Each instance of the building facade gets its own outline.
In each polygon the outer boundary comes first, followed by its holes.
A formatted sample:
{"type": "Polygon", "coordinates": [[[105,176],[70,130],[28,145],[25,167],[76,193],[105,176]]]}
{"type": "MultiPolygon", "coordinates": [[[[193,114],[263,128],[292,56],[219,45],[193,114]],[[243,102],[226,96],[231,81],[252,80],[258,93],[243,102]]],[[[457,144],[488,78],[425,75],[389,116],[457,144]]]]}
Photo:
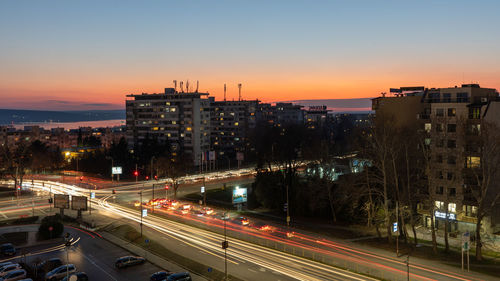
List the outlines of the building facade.
{"type": "Polygon", "coordinates": [[[130,146],[139,146],[147,139],[153,139],[170,146],[171,151],[181,151],[190,155],[197,166],[200,162],[203,154],[209,151],[210,147],[210,103],[208,99],[208,93],[188,92],[190,93],[179,92],[172,88],[165,88],[164,93],[154,94],[127,95],[126,106],[126,132],[127,140],[130,146]]]}
{"type": "MultiPolygon", "coordinates": [[[[430,166],[432,167],[429,181],[432,185],[429,190],[433,199],[433,207],[420,202],[417,209],[423,218],[422,222],[424,226],[431,227],[431,216],[435,217],[435,223],[438,228],[448,227],[448,231],[463,231],[475,229],[477,210],[477,202],[472,194],[468,172],[472,168],[477,168],[480,162],[480,154],[475,144],[481,131],[480,125],[485,116],[496,116],[491,118],[496,122],[500,121],[499,107],[493,105],[498,103],[499,95],[495,89],[483,88],[476,84],[465,84],[459,87],[425,89],[421,87],[412,87],[396,89],[394,96],[374,98],[372,104],[376,116],[383,115],[396,126],[413,126],[426,134],[425,143],[430,149],[430,166]]],[[[495,188],[499,189],[498,183],[495,188]]]]}

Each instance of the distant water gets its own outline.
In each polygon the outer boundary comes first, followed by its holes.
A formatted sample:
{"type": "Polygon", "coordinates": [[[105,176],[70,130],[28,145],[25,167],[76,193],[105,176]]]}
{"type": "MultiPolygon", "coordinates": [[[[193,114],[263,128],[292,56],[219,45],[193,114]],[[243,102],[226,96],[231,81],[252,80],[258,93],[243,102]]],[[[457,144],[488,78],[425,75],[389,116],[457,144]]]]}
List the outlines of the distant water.
{"type": "Polygon", "coordinates": [[[91,121],[69,122],[43,122],[23,123],[11,124],[17,129],[22,129],[26,126],[30,126],[37,125],[45,129],[49,130],[53,128],[76,129],[80,127],[104,128],[107,127],[116,127],[125,125],[125,120],[119,119],[121,120],[111,120],[91,121]]]}

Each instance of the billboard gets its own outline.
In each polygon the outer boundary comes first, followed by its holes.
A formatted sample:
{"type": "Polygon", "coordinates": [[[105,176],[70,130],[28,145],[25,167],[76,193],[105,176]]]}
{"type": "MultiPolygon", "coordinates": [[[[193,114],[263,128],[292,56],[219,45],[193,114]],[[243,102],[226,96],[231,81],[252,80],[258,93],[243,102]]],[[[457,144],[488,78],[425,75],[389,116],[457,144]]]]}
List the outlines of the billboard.
{"type": "Polygon", "coordinates": [[[87,197],[85,196],[72,196],[71,205],[71,209],[74,210],[83,210],[83,211],[87,210],[87,197]]]}
{"type": "Polygon", "coordinates": [[[237,187],[233,189],[232,199],[232,203],[234,204],[238,204],[247,202],[247,188],[239,188],[237,187]]]}
{"type": "Polygon", "coordinates": [[[118,166],[116,167],[112,167],[112,173],[113,175],[118,174],[118,175],[122,174],[122,167],[118,166]]]}
{"type": "Polygon", "coordinates": [[[54,208],[69,209],[69,201],[70,203],[69,195],[61,194],[54,194],[54,208]]]}

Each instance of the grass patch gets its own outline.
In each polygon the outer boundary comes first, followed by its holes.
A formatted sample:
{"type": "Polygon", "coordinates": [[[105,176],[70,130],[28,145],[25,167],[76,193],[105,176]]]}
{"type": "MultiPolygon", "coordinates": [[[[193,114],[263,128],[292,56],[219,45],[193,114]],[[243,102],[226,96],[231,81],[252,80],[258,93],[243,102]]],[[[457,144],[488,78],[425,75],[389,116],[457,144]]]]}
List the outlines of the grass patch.
{"type": "MultiPolygon", "coordinates": [[[[450,251],[446,252],[443,245],[438,244],[438,252],[436,255],[432,249],[432,245],[429,245],[429,241],[422,240],[418,239],[419,247],[412,248],[412,246],[404,244],[404,241],[400,241],[399,246],[399,254],[405,256],[410,252],[410,264],[411,262],[411,257],[416,257],[425,259],[438,261],[451,266],[454,266],[460,269],[461,267],[461,253],[460,248],[450,247],[450,251]]],[[[475,252],[471,249],[470,254],[470,270],[473,271],[494,276],[500,276],[500,264],[498,261],[490,259],[484,259],[478,262],[475,258],[475,252]]],[[[374,238],[360,241],[358,242],[377,248],[385,249],[389,251],[396,252],[396,248],[395,237],[392,244],[389,244],[386,238],[374,238]]],[[[465,254],[463,259],[466,259],[465,254]]]]}
{"type": "MultiPolygon", "coordinates": [[[[211,280],[224,280],[224,272],[214,269],[210,272],[207,271],[207,266],[203,264],[183,256],[170,250],[154,240],[144,235],[142,237],[139,231],[129,225],[121,225],[117,227],[109,226],[102,229],[103,230],[137,246],[138,246],[165,259],[175,263],[185,268],[191,272],[201,275],[211,280]],[[147,244],[145,242],[146,238],[151,241],[147,244]]],[[[232,280],[237,281],[241,280],[229,274],[228,280],[232,280]]]]}
{"type": "Polygon", "coordinates": [[[0,222],[0,227],[6,226],[15,225],[32,224],[37,222],[39,217],[37,216],[31,217],[24,217],[15,219],[11,219],[5,220],[0,222]]]}

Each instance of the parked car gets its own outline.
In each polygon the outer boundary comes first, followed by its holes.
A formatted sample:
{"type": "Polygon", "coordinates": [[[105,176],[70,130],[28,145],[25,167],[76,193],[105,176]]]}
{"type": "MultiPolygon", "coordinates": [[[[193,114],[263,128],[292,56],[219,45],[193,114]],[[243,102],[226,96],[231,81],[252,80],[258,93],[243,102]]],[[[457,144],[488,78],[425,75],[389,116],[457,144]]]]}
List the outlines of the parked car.
{"type": "Polygon", "coordinates": [[[66,276],[61,280],[63,281],[67,281],[71,280],[71,276],[76,276],[77,279],[71,281],[87,281],[89,280],[87,274],[84,272],[74,272],[76,273],[72,273],[67,276],[66,276]]]}
{"type": "Polygon", "coordinates": [[[145,259],[143,257],[133,256],[123,256],[125,257],[121,257],[116,260],[115,265],[118,268],[123,268],[135,265],[137,265],[145,263],[145,259]]]}
{"type": "Polygon", "coordinates": [[[72,264],[68,264],[66,265],[62,265],[54,269],[46,274],[45,279],[45,280],[49,280],[51,281],[60,279],[64,277],[68,274],[70,274],[74,272],[76,272],[76,267],[72,264]]]}
{"type": "Polygon", "coordinates": [[[6,265],[12,264],[14,262],[8,261],[6,262],[4,262],[0,263],[0,268],[5,266],[6,265]]]}
{"type": "Polygon", "coordinates": [[[17,281],[23,279],[27,277],[27,273],[26,270],[22,269],[19,269],[11,271],[2,277],[1,276],[0,281],[17,281]]]}
{"type": "Polygon", "coordinates": [[[182,272],[180,273],[175,273],[168,276],[166,280],[169,281],[191,281],[192,279],[189,273],[190,272],[182,272]]]}
{"type": "Polygon", "coordinates": [[[16,254],[16,250],[13,244],[11,243],[5,243],[0,246],[0,252],[4,255],[8,256],[12,256],[16,254]]]}
{"type": "Polygon", "coordinates": [[[2,277],[6,275],[8,273],[12,271],[22,269],[22,268],[19,264],[15,263],[17,264],[10,264],[6,265],[1,268],[0,269],[0,277],[2,277]]]}
{"type": "Polygon", "coordinates": [[[37,264],[35,268],[37,277],[38,276],[42,276],[46,273],[62,265],[63,265],[61,259],[57,258],[52,258],[47,260],[40,262],[42,263],[37,264]]]}
{"type": "Polygon", "coordinates": [[[171,272],[163,271],[158,271],[160,272],[153,273],[150,278],[150,281],[162,281],[166,280],[168,276],[172,274],[171,272]]]}

